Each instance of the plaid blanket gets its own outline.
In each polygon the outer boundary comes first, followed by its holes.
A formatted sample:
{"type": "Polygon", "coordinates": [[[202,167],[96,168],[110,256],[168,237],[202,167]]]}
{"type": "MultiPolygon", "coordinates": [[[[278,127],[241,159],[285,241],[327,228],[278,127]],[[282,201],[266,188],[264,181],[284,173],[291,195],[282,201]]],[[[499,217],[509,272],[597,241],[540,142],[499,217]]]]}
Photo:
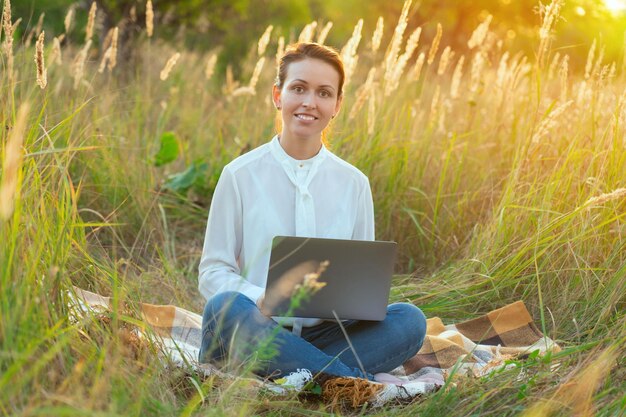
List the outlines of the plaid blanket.
{"type": "MultiPolygon", "coordinates": [[[[506,358],[528,354],[539,349],[540,353],[560,350],[558,345],[539,331],[522,301],[518,301],[492,311],[483,316],[456,324],[444,325],[441,319],[434,317],[427,320],[427,333],[422,349],[402,366],[391,373],[407,381],[428,380],[428,374],[448,375],[453,368],[457,373],[481,376],[503,366],[506,358]]],[[[190,367],[201,374],[207,375],[214,374],[223,375],[217,368],[209,364],[202,364],[197,362],[201,341],[202,316],[173,305],[157,305],[141,303],[140,308],[143,322],[156,334],[163,354],[173,363],[181,367],[190,367]]],[[[110,308],[110,298],[76,288],[70,302],[73,320],[85,318],[92,313],[110,308]]],[[[377,401],[387,402],[402,396],[423,394],[435,390],[437,386],[427,383],[415,383],[412,389],[390,390],[388,386],[383,392],[378,392],[377,401]]],[[[257,381],[274,392],[284,392],[281,387],[271,383],[257,381]]]]}

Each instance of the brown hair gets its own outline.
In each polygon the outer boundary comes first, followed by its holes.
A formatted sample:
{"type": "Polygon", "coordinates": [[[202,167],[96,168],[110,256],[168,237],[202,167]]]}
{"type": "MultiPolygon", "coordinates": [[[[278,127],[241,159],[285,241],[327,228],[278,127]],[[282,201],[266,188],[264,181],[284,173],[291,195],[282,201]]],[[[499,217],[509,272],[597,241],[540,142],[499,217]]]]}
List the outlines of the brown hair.
{"type": "Polygon", "coordinates": [[[286,78],[289,65],[294,62],[298,62],[307,58],[318,59],[330,65],[336,70],[339,75],[338,96],[343,95],[343,87],[345,76],[344,65],[338,52],[334,48],[316,43],[307,43],[303,42],[294,44],[288,46],[283,56],[281,57],[278,68],[278,74],[276,80],[276,87],[282,88],[286,78]]]}

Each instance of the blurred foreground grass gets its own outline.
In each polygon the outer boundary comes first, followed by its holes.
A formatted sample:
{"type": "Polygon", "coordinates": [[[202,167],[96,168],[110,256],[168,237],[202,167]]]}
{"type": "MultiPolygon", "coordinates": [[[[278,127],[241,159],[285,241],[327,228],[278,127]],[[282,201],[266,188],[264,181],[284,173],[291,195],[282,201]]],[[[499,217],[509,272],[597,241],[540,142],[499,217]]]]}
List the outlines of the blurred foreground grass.
{"type": "MultiPolygon", "coordinates": [[[[378,239],[396,239],[401,251],[393,300],[408,300],[447,320],[463,320],[519,299],[524,301],[544,332],[564,346],[561,353],[528,361],[486,379],[458,380],[458,385],[408,406],[368,412],[378,415],[587,415],[622,416],[626,407],[624,344],[626,340],[626,62],[604,62],[601,42],[593,42],[585,68],[569,68],[569,56],[549,49],[558,10],[555,1],[545,10],[541,41],[534,58],[504,49],[486,20],[469,39],[466,51],[446,49],[445,28],[432,40],[415,33],[393,38],[386,49],[358,25],[342,52],[351,73],[342,110],[328,135],[331,149],[369,175],[374,194],[378,239]]],[[[133,61],[111,63],[115,34],[93,46],[62,43],[45,34],[46,87],[33,62],[35,46],[18,41],[8,46],[5,26],[0,90],[2,169],[0,239],[0,412],[4,415],[275,415],[324,414],[331,411],[319,403],[266,397],[244,382],[204,379],[163,365],[149,342],[130,350],[124,323],[131,324],[133,302],[172,303],[200,313],[204,303],[196,289],[196,273],[211,193],[224,163],[273,136],[275,112],[269,97],[275,51],[286,41],[273,32],[252,47],[245,72],[252,80],[221,79],[211,72],[212,58],[143,37],[133,48],[133,61]],[[67,291],[74,285],[113,297],[117,307],[108,320],[82,327],[68,321],[67,291]],[[108,53],[102,73],[97,70],[108,53]]],[[[316,39],[324,28],[308,28],[300,39],[316,39]]],[[[402,33],[405,18],[401,16],[395,33],[402,33]]]]}

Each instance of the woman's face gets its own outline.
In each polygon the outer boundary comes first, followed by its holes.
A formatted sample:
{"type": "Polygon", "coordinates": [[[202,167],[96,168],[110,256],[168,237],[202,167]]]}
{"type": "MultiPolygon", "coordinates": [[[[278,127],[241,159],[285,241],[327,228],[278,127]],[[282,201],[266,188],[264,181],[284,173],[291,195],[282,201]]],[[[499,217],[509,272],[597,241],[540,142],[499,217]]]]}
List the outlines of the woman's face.
{"type": "Polygon", "coordinates": [[[340,75],[330,64],[318,59],[306,58],[301,61],[291,63],[288,67],[287,76],[281,89],[274,85],[273,92],[273,99],[276,106],[280,108],[283,122],[281,137],[288,139],[302,139],[321,140],[321,133],[335,114],[339,111],[341,104],[338,88],[340,75]]]}

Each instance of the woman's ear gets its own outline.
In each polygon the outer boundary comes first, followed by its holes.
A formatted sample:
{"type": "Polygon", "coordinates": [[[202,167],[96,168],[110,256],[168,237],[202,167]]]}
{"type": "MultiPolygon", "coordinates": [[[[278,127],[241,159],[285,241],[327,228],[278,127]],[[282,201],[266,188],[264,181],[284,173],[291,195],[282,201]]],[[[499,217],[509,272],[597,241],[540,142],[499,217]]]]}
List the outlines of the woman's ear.
{"type": "Polygon", "coordinates": [[[276,84],[274,84],[272,90],[272,98],[276,109],[280,110],[281,106],[281,101],[280,99],[281,95],[281,91],[276,84]]]}

